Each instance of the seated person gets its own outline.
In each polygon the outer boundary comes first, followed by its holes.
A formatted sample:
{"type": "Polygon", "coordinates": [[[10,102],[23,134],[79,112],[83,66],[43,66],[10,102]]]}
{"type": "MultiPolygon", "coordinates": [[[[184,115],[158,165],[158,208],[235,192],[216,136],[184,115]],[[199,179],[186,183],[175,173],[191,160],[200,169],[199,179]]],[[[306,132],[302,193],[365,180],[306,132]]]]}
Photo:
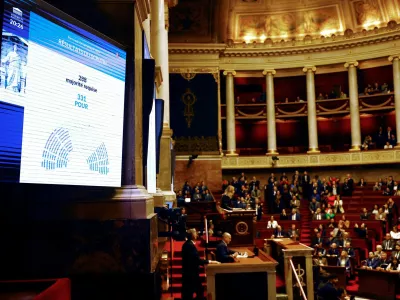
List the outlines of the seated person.
{"type": "Polygon", "coordinates": [[[299,238],[299,231],[300,230],[296,229],[296,224],[292,224],[291,227],[288,232],[288,236],[293,239],[296,240],[299,238]]]}
{"type": "Polygon", "coordinates": [[[343,202],[340,198],[340,195],[337,195],[337,197],[334,202],[333,205],[334,208],[333,211],[336,215],[337,214],[341,213],[344,214],[345,212],[343,206],[343,202]]]}
{"type": "Polygon", "coordinates": [[[328,204],[328,206],[325,212],[325,215],[326,219],[333,219],[335,216],[334,210],[332,208],[330,204],[328,204]]]}
{"type": "Polygon", "coordinates": [[[392,260],[395,256],[399,261],[400,257],[400,244],[396,244],[395,246],[395,250],[393,251],[392,252],[392,260]]]}
{"type": "Polygon", "coordinates": [[[364,269],[374,269],[378,266],[379,262],[379,257],[374,254],[373,252],[369,252],[369,256],[362,267],[364,269]]]}
{"type": "Polygon", "coordinates": [[[354,226],[354,230],[357,234],[359,238],[366,238],[368,234],[368,230],[365,224],[366,223],[362,223],[360,227],[358,226],[360,225],[356,224],[354,226]]]}
{"type": "Polygon", "coordinates": [[[350,258],[349,260],[348,253],[346,251],[342,251],[340,257],[338,257],[337,266],[341,266],[346,268],[346,273],[349,277],[350,274],[351,268],[350,258]]]}
{"type": "Polygon", "coordinates": [[[206,189],[203,193],[203,197],[205,201],[213,201],[213,198],[208,189],[206,189]]]}
{"type": "Polygon", "coordinates": [[[193,196],[193,201],[201,201],[202,199],[202,195],[199,190],[200,189],[196,188],[194,193],[193,196]]]}
{"type": "Polygon", "coordinates": [[[300,215],[297,211],[297,209],[292,209],[292,213],[289,220],[298,221],[300,221],[300,215]]]}
{"type": "Polygon", "coordinates": [[[273,229],[277,228],[278,224],[278,223],[274,218],[274,216],[271,216],[269,222],[268,220],[267,229],[269,229],[273,228],[273,229]]]}
{"type": "Polygon", "coordinates": [[[381,245],[377,245],[376,248],[376,252],[375,250],[374,254],[377,255],[380,259],[383,252],[384,254],[383,249],[381,245]]]}
{"type": "Polygon", "coordinates": [[[229,233],[225,232],[222,236],[222,241],[217,245],[216,250],[216,260],[219,262],[223,263],[234,262],[238,254],[238,253],[228,249],[228,245],[231,241],[231,236],[229,233]]]}
{"type": "Polygon", "coordinates": [[[360,216],[360,219],[363,220],[368,220],[369,218],[369,214],[367,210],[368,209],[364,207],[360,216]]]}
{"type": "Polygon", "coordinates": [[[319,207],[320,209],[320,205],[317,201],[316,198],[313,197],[311,203],[309,205],[309,209],[311,213],[311,214],[315,214],[315,212],[316,212],[319,207]]]}
{"type": "Polygon", "coordinates": [[[381,190],[381,186],[377,181],[373,187],[373,191],[380,191],[381,190]]]}
{"type": "Polygon", "coordinates": [[[280,220],[288,220],[288,215],[286,214],[286,210],[284,209],[282,209],[280,216],[280,220]]]}
{"type": "Polygon", "coordinates": [[[394,239],[393,241],[391,238],[390,232],[389,234],[388,232],[385,236],[385,238],[383,242],[382,241],[382,246],[383,250],[388,251],[390,251],[394,249],[395,245],[394,239]]]}
{"type": "Polygon", "coordinates": [[[399,240],[400,238],[400,233],[397,226],[393,226],[393,228],[390,232],[390,234],[392,238],[392,239],[397,240],[399,240]]]}
{"type": "Polygon", "coordinates": [[[343,251],[346,251],[348,255],[348,257],[355,257],[355,252],[353,247],[352,247],[350,242],[346,242],[345,244],[345,248],[344,246],[343,251]]]}
{"type": "Polygon", "coordinates": [[[313,215],[312,220],[325,220],[325,214],[323,214],[321,213],[321,209],[319,208],[318,207],[313,215]]]}
{"type": "Polygon", "coordinates": [[[185,197],[183,195],[181,190],[180,189],[177,193],[177,204],[179,208],[181,206],[184,205],[185,201],[185,197]]]}
{"type": "Polygon", "coordinates": [[[313,264],[316,266],[327,266],[328,264],[328,262],[325,256],[326,254],[326,250],[322,247],[322,243],[315,253],[314,259],[313,260],[313,264]]]}
{"type": "Polygon", "coordinates": [[[386,270],[386,269],[390,263],[391,262],[389,258],[388,258],[386,253],[382,251],[380,259],[378,263],[378,265],[376,269],[379,270],[386,270]]]}
{"type": "Polygon", "coordinates": [[[336,243],[332,243],[327,255],[329,257],[338,257],[340,254],[338,247],[337,249],[337,245],[336,243]]]}
{"type": "Polygon", "coordinates": [[[388,271],[399,272],[400,270],[400,265],[398,259],[395,257],[394,257],[389,264],[386,269],[388,271]]]}
{"type": "Polygon", "coordinates": [[[323,239],[321,235],[321,232],[317,232],[315,237],[313,237],[311,244],[312,247],[318,247],[323,241],[323,239]]]}
{"type": "Polygon", "coordinates": [[[277,238],[281,238],[286,237],[286,233],[282,230],[282,227],[278,225],[274,231],[273,235],[271,237],[272,239],[277,238]]]}

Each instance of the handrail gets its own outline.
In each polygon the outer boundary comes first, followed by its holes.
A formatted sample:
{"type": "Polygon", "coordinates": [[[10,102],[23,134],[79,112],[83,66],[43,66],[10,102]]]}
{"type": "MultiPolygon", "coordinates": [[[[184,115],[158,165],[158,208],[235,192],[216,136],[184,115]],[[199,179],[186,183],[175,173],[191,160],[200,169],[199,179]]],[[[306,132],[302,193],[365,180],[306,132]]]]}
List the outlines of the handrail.
{"type": "Polygon", "coordinates": [[[295,269],[292,259],[289,259],[290,264],[294,274],[297,282],[299,286],[302,297],[303,295],[304,300],[307,300],[307,298],[305,294],[304,290],[297,274],[295,270],[295,269]]]}

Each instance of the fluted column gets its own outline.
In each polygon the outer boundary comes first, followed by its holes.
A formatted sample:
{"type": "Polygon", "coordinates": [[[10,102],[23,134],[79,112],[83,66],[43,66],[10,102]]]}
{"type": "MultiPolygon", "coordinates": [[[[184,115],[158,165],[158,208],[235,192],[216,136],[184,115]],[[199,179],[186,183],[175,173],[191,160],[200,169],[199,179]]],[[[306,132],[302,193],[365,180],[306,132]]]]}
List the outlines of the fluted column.
{"type": "Polygon", "coordinates": [[[262,74],[266,76],[266,94],[267,116],[267,120],[268,142],[268,150],[267,155],[276,155],[278,154],[277,150],[276,133],[275,108],[274,91],[274,84],[273,77],[277,72],[274,70],[264,70],[262,74]]]}
{"type": "Polygon", "coordinates": [[[319,153],[318,142],[317,122],[316,109],[315,85],[314,74],[316,70],[316,66],[305,66],[302,71],[306,73],[307,97],[308,122],[309,147],[309,151],[306,153],[319,153]]]}
{"type": "Polygon", "coordinates": [[[352,143],[350,151],[361,151],[361,135],[360,118],[359,109],[358,90],[357,75],[357,71],[358,61],[350,62],[345,63],[344,67],[348,69],[349,94],[350,103],[349,104],[350,108],[351,128],[351,141],[352,143]]]}
{"type": "Polygon", "coordinates": [[[399,62],[400,56],[398,55],[394,56],[390,56],[389,59],[393,64],[393,76],[394,90],[395,106],[396,124],[397,144],[394,148],[400,148],[400,60],[399,62]]]}
{"type": "Polygon", "coordinates": [[[238,155],[236,152],[236,146],[235,125],[235,109],[234,104],[235,106],[234,99],[234,77],[237,73],[233,70],[227,70],[223,73],[226,77],[226,125],[227,147],[227,156],[234,156],[238,155]]]}

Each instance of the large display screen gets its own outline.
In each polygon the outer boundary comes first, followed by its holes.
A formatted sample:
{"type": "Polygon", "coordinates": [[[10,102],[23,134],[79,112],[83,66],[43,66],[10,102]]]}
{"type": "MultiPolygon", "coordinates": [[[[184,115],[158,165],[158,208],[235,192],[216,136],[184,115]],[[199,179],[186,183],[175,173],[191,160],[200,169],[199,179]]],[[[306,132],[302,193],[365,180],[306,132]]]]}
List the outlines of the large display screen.
{"type": "Polygon", "coordinates": [[[121,176],[126,60],[126,52],[117,44],[41,1],[6,0],[4,6],[1,51],[0,99],[0,182],[97,186],[121,186],[121,176]]]}

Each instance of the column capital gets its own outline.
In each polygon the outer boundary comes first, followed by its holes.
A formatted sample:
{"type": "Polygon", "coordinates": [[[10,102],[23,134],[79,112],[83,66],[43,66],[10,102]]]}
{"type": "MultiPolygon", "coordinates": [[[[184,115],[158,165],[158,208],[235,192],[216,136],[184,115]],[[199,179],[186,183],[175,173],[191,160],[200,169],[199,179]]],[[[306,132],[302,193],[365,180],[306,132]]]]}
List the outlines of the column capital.
{"type": "Polygon", "coordinates": [[[309,65],[311,66],[306,66],[303,68],[303,72],[305,72],[305,73],[309,71],[316,72],[317,68],[315,66],[309,65]]]}
{"type": "Polygon", "coordinates": [[[276,73],[277,72],[273,69],[264,69],[262,73],[263,75],[267,75],[270,74],[275,75],[276,73]]]}
{"type": "Polygon", "coordinates": [[[351,62],[346,62],[344,65],[345,68],[348,68],[352,66],[357,67],[359,65],[358,61],[349,61],[351,62]]]}
{"type": "Polygon", "coordinates": [[[395,60],[399,60],[400,58],[400,54],[396,55],[392,55],[388,57],[388,59],[391,63],[392,62],[395,60]]]}
{"type": "Polygon", "coordinates": [[[223,73],[223,75],[228,76],[226,75],[230,75],[235,76],[236,75],[236,71],[234,70],[225,70],[223,73]]]}

